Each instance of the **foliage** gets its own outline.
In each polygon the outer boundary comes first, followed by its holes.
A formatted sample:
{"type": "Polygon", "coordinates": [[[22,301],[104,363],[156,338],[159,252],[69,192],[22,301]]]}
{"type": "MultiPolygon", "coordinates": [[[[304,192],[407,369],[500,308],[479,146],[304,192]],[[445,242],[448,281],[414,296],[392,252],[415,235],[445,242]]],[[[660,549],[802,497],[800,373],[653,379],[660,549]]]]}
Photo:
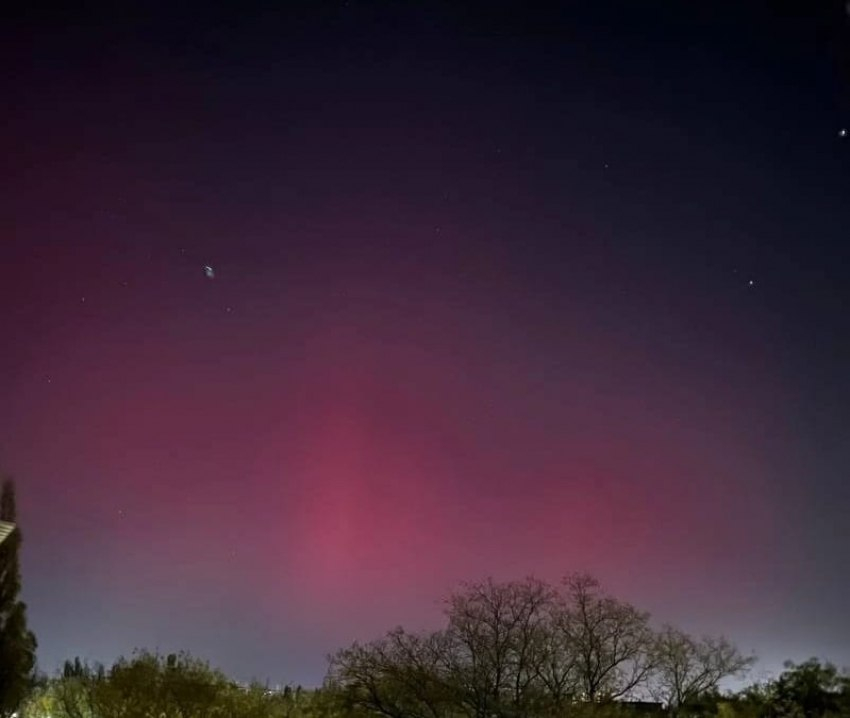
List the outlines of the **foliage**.
{"type": "Polygon", "coordinates": [[[850,676],[841,673],[830,663],[823,664],[815,657],[798,665],[786,661],[784,672],[776,679],[763,684],[751,685],[722,701],[717,714],[719,718],[850,718],[850,676]]]}
{"type": "Polygon", "coordinates": [[[649,615],[604,593],[595,578],[575,573],[554,588],[534,578],[501,584],[491,580],[465,585],[445,601],[446,626],[438,631],[412,634],[399,627],[366,644],[355,643],[329,657],[329,670],[322,689],[308,691],[288,686],[275,692],[260,684],[242,685],[186,653],[164,656],[142,651],[107,668],[73,659],[54,679],[35,686],[20,712],[21,718],[392,718],[646,718],[664,715],[673,718],[850,718],[850,677],[814,659],[799,665],[788,663],[780,678],[721,697],[717,686],[724,677],[743,675],[754,662],[723,637],[696,639],[669,625],[656,632],[649,627],[649,615]],[[631,700],[641,695],[652,696],[654,701],[631,700]]]}
{"type": "Polygon", "coordinates": [[[839,673],[835,666],[829,663],[822,664],[814,657],[801,664],[797,665],[789,661],[785,665],[786,669],[773,685],[771,689],[770,702],[772,715],[792,718],[824,718],[828,716],[850,716],[850,678],[839,673]]]}
{"type": "MultiPolygon", "coordinates": [[[[22,538],[20,529],[16,528],[0,545],[0,716],[5,717],[15,712],[35,684],[35,661],[36,640],[34,635],[27,627],[26,606],[19,598],[21,583],[19,556],[22,538]]],[[[5,479],[0,490],[0,520],[17,523],[14,483],[5,479]]]]}
{"type": "Polygon", "coordinates": [[[301,690],[271,691],[259,684],[244,686],[233,681],[204,662],[184,653],[163,656],[140,650],[130,658],[120,658],[109,670],[99,665],[91,666],[77,659],[66,662],[59,676],[31,696],[21,718],[201,718],[325,718],[321,713],[309,710],[310,702],[301,690]]]}

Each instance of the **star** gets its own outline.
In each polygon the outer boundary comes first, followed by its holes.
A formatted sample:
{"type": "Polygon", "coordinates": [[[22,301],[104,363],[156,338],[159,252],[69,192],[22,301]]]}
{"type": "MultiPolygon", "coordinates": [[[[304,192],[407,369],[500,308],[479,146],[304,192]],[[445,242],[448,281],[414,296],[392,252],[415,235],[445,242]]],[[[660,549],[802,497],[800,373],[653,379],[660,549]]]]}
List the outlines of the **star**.
{"type": "Polygon", "coordinates": [[[841,128],[838,133],[839,138],[846,138],[848,135],[848,130],[845,128],[841,128]]]}
{"type": "Polygon", "coordinates": [[[754,286],[754,280],[750,279],[748,282],[748,286],[754,286]]]}
{"type": "Polygon", "coordinates": [[[214,279],[215,275],[214,271],[212,267],[208,265],[204,266],[204,272],[206,277],[210,279],[214,279]]]}

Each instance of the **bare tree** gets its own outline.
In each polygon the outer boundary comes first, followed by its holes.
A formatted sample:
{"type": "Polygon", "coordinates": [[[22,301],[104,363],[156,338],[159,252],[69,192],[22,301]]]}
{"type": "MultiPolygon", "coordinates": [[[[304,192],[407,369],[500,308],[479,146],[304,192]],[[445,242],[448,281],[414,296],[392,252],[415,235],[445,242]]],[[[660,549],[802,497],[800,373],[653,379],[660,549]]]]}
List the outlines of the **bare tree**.
{"type": "MultiPolygon", "coordinates": [[[[725,642],[705,639],[687,656],[702,663],[707,672],[681,673],[649,626],[649,615],[604,593],[595,579],[582,573],[565,577],[561,591],[533,578],[518,582],[497,583],[491,579],[463,586],[446,600],[447,629],[423,635],[411,635],[398,628],[379,640],[365,645],[356,644],[332,656],[327,682],[349,711],[394,718],[535,718],[588,710],[597,716],[602,708],[616,711],[614,700],[634,696],[640,688],[653,687],[656,695],[673,681],[681,688],[680,702],[703,686],[710,686],[737,666],[736,655],[725,642]],[[650,676],[658,679],[650,687],[650,676]]],[[[675,634],[667,632],[667,648],[672,648],[675,634]]]]}
{"type": "Polygon", "coordinates": [[[440,632],[418,636],[396,628],[383,638],[364,645],[357,643],[331,656],[327,685],[340,699],[347,710],[359,710],[392,718],[441,718],[447,714],[448,690],[444,677],[443,667],[446,654],[446,635],[440,632]]]}
{"type": "Polygon", "coordinates": [[[697,640],[677,628],[666,625],[657,636],[655,652],[656,657],[651,692],[655,698],[667,704],[675,716],[683,707],[693,702],[703,695],[716,691],[719,683],[724,678],[744,675],[755,661],[755,657],[744,657],[737,648],[724,637],[715,638],[707,637],[697,640]]]}
{"type": "Polygon", "coordinates": [[[451,595],[447,601],[448,633],[452,639],[449,660],[450,673],[456,682],[456,692],[467,713],[475,718],[490,718],[494,715],[501,716],[527,715],[534,705],[540,703],[543,688],[540,680],[541,668],[545,658],[548,610],[554,599],[554,593],[548,584],[533,578],[520,582],[497,583],[490,579],[484,582],[464,585],[464,590],[451,595]]]}
{"type": "Polygon", "coordinates": [[[649,615],[602,592],[598,581],[587,574],[573,574],[564,579],[565,593],[554,616],[554,629],[560,634],[568,653],[572,654],[579,699],[594,702],[617,699],[627,696],[647,681],[653,664],[653,635],[649,625],[649,615]]]}
{"type": "Polygon", "coordinates": [[[547,613],[547,623],[541,639],[541,651],[536,664],[537,677],[540,683],[540,689],[551,712],[562,715],[567,705],[575,701],[579,692],[578,670],[579,662],[567,635],[559,629],[563,607],[557,604],[549,605],[547,613]]]}

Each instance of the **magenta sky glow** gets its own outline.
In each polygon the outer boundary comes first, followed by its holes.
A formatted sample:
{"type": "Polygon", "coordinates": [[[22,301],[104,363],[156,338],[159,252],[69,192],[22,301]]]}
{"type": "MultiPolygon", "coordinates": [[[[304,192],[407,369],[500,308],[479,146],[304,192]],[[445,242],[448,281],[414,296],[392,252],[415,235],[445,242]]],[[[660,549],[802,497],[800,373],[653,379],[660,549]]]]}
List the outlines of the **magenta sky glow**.
{"type": "Polygon", "coordinates": [[[106,662],[135,648],[188,649],[239,677],[318,685],[327,652],[401,624],[414,628],[438,624],[441,598],[461,581],[591,571],[615,594],[693,632],[724,633],[764,658],[754,675],[812,655],[850,664],[847,583],[835,564],[846,548],[848,406],[846,284],[847,156],[829,122],[843,110],[836,101],[802,101],[807,92],[832,96],[827,59],[781,18],[769,21],[761,55],[749,46],[751,16],[651,12],[644,18],[571,9],[521,20],[509,3],[484,16],[439,3],[420,12],[348,4],[311,10],[215,10],[202,20],[157,9],[148,17],[84,17],[77,23],[23,15],[8,29],[6,95],[15,98],[3,141],[12,184],[2,201],[0,466],[18,480],[24,538],[25,596],[46,672],[74,654],[106,662]],[[814,90],[787,85],[786,62],[806,73],[814,90]]]}

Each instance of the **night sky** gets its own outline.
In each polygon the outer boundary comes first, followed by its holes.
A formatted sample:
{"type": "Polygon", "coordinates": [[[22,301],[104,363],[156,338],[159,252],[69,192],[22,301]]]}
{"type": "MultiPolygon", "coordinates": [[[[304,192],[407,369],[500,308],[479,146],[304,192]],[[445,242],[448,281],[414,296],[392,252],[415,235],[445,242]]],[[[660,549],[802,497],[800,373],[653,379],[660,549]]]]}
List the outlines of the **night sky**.
{"type": "Polygon", "coordinates": [[[19,9],[0,29],[2,190],[0,205],[0,468],[18,481],[24,596],[45,672],[74,655],[107,662],[138,647],[189,650],[239,678],[319,685],[327,652],[401,624],[412,629],[441,626],[441,598],[461,581],[591,571],[614,594],[694,633],[723,633],[761,658],[752,678],[810,655],[850,665],[850,483],[850,135],[850,14],[842,2],[696,3],[388,3],[348,2],[82,8],[51,14],[19,9]]]}

